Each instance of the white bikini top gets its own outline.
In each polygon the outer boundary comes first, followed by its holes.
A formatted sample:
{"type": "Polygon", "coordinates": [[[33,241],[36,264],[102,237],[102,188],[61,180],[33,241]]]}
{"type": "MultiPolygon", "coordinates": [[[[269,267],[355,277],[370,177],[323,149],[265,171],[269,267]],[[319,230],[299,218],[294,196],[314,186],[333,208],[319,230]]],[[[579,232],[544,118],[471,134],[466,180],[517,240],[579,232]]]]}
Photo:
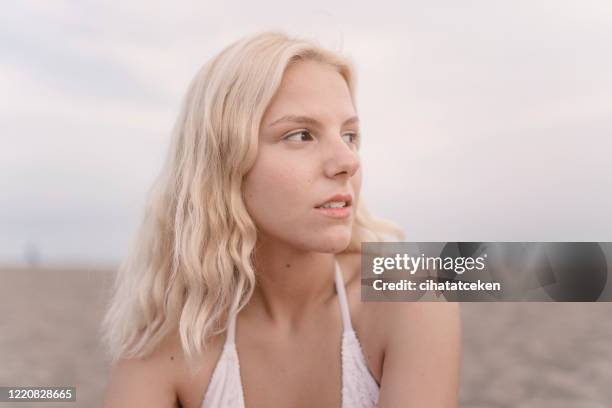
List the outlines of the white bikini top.
{"type": "MultiPolygon", "coordinates": [[[[335,268],[335,282],[343,323],[343,333],[341,354],[342,368],[341,408],[373,408],[377,405],[379,394],[379,387],[369,370],[360,344],[352,327],[349,309],[345,291],[344,283],[339,265],[336,261],[335,268]]],[[[206,408],[245,408],[243,389],[240,376],[240,366],[235,341],[235,331],[236,313],[231,313],[228,324],[227,335],[224,347],[213,373],[201,407],[206,408]]]]}

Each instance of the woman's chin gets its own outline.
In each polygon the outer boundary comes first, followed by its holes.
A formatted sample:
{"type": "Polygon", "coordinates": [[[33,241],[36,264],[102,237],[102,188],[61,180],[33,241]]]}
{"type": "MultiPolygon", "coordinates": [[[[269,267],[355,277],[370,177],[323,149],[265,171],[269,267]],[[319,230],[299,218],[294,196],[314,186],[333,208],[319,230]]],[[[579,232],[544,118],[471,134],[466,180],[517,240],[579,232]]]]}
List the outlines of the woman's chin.
{"type": "Polygon", "coordinates": [[[331,253],[339,253],[345,250],[349,246],[351,238],[351,230],[347,228],[343,229],[338,229],[330,231],[326,233],[318,239],[318,243],[317,247],[319,248],[318,252],[331,253]]]}

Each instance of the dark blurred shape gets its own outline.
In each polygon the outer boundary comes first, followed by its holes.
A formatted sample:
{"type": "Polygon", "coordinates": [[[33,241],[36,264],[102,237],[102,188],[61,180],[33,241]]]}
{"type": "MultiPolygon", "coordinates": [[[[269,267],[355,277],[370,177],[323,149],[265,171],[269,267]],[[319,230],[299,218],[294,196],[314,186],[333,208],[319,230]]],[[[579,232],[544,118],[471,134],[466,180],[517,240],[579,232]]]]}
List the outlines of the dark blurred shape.
{"type": "Polygon", "coordinates": [[[556,284],[542,286],[544,290],[554,299],[558,301],[585,302],[597,301],[601,295],[607,283],[607,264],[604,252],[598,243],[582,242],[569,243],[563,242],[549,243],[546,247],[546,254],[556,277],[556,284]]]}

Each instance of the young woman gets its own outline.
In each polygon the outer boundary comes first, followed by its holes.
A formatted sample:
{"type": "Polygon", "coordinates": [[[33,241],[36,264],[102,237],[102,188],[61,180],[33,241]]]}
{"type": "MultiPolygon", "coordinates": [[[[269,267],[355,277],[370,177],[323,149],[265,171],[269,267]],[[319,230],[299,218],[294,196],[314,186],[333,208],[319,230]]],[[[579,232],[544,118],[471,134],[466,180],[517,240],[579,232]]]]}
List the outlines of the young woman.
{"type": "Polygon", "coordinates": [[[163,408],[262,407],[456,407],[460,348],[460,327],[456,303],[361,303],[360,298],[360,242],[379,241],[391,236],[402,238],[396,227],[371,218],[360,198],[361,171],[359,155],[360,134],[355,102],[353,69],[347,60],[312,43],[277,33],[263,33],[234,43],[203,67],[191,84],[174,132],[169,158],[151,194],[143,222],[130,256],[120,269],[113,298],[104,322],[105,338],[114,361],[105,402],[106,408],[135,407],[163,408]]]}

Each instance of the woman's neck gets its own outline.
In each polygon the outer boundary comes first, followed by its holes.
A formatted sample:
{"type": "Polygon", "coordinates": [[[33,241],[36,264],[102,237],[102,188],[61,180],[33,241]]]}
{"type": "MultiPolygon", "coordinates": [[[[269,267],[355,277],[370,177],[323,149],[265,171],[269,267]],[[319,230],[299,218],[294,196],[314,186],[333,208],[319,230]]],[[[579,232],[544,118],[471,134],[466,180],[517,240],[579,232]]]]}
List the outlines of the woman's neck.
{"type": "Polygon", "coordinates": [[[304,315],[313,309],[329,301],[335,295],[335,254],[318,252],[302,251],[290,246],[278,242],[273,243],[269,242],[259,242],[253,258],[257,281],[256,287],[250,302],[251,306],[263,311],[267,317],[275,323],[286,324],[293,326],[302,320],[304,315]]]}

